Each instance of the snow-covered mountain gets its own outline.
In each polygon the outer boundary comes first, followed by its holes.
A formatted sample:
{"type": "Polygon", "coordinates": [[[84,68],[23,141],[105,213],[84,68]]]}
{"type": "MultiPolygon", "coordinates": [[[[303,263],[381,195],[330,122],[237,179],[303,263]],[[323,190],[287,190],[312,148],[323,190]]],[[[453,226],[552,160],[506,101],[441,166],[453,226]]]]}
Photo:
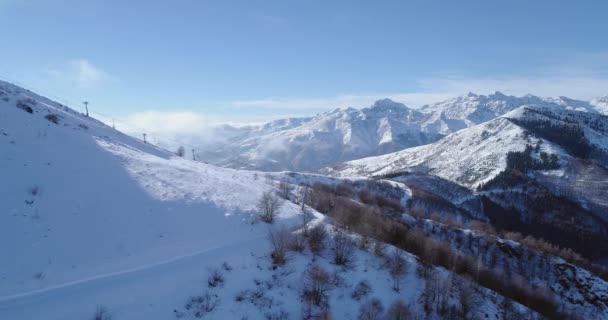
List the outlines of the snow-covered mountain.
{"type": "Polygon", "coordinates": [[[584,134],[583,142],[593,147],[599,155],[608,152],[608,117],[597,113],[580,112],[563,109],[529,106],[523,106],[495,119],[451,134],[432,144],[403,150],[389,154],[350,161],[321,171],[330,172],[340,176],[379,175],[402,171],[415,171],[432,174],[461,184],[468,187],[475,187],[493,178],[506,167],[508,152],[523,152],[527,145],[535,146],[539,144],[539,151],[557,155],[561,164],[566,164],[578,156],[570,154],[559,142],[547,140],[522,124],[527,121],[547,122],[557,126],[575,126],[583,128],[584,134]]]}
{"type": "Polygon", "coordinates": [[[443,134],[447,134],[491,120],[508,112],[525,105],[572,110],[592,112],[597,112],[596,107],[589,102],[572,99],[566,97],[550,98],[543,98],[532,95],[527,95],[520,97],[506,95],[498,91],[493,94],[487,95],[479,95],[472,93],[437,103],[423,106],[419,110],[429,115],[423,122],[424,130],[443,134]]]}
{"type": "Polygon", "coordinates": [[[245,134],[234,138],[230,144],[201,157],[206,158],[224,159],[212,163],[229,167],[268,170],[312,170],[331,164],[367,156],[387,153],[435,141],[438,137],[432,133],[424,133],[419,124],[424,115],[401,104],[385,99],[376,102],[373,106],[359,110],[354,108],[338,109],[320,114],[314,117],[279,120],[254,128],[245,134]]]}
{"type": "Polygon", "coordinates": [[[560,109],[584,111],[593,113],[602,112],[602,100],[592,103],[563,97],[553,98],[543,98],[531,95],[520,97],[511,96],[497,92],[486,96],[472,93],[437,103],[423,106],[418,109],[411,109],[399,103],[386,99],[377,101],[373,106],[359,110],[351,108],[339,109],[319,114],[310,118],[297,118],[278,120],[263,125],[244,128],[237,134],[209,147],[200,155],[201,159],[221,166],[269,171],[291,170],[298,171],[308,171],[342,162],[370,156],[381,155],[404,149],[432,143],[446,135],[496,118],[524,105],[528,105],[560,109]]]}

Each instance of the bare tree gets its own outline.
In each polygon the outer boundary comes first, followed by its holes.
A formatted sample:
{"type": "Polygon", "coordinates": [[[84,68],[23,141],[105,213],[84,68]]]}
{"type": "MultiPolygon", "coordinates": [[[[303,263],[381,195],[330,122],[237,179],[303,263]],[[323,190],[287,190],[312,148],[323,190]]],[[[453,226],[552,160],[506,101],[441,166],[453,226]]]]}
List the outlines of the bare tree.
{"type": "Polygon", "coordinates": [[[385,244],[382,242],[377,240],[373,240],[373,252],[376,256],[380,257],[384,255],[385,244]]]}
{"type": "Polygon", "coordinates": [[[498,305],[500,309],[501,319],[502,320],[507,320],[519,318],[521,317],[518,313],[513,302],[509,299],[503,296],[501,299],[500,303],[498,305]]]}
{"type": "Polygon", "coordinates": [[[305,207],[304,203],[302,206],[302,231],[304,236],[307,236],[308,234],[308,225],[311,220],[312,220],[313,216],[313,214],[311,213],[309,208],[305,207]]]}
{"type": "Polygon", "coordinates": [[[387,316],[387,320],[407,320],[412,318],[412,313],[409,306],[403,301],[401,300],[397,300],[393,302],[389,308],[387,316]]]}
{"type": "Polygon", "coordinates": [[[381,319],[384,308],[380,300],[374,298],[361,305],[359,312],[358,320],[377,320],[381,319]]]}
{"type": "Polygon", "coordinates": [[[104,306],[98,306],[93,317],[91,318],[94,320],[111,320],[112,317],[111,317],[110,313],[106,307],[104,306]]]}
{"type": "Polygon", "coordinates": [[[337,232],[333,239],[334,264],[347,267],[351,267],[353,262],[354,256],[354,245],[351,239],[345,234],[341,231],[337,231],[337,232]]]}
{"type": "Polygon", "coordinates": [[[289,184],[287,182],[281,181],[279,184],[277,194],[280,197],[284,199],[289,199],[291,191],[293,190],[293,187],[289,184]]]}
{"type": "Polygon", "coordinates": [[[304,282],[304,287],[303,296],[305,300],[316,306],[328,306],[328,292],[332,289],[331,276],[326,270],[314,263],[306,272],[304,282]]]}
{"type": "Polygon", "coordinates": [[[183,146],[179,146],[176,151],[175,153],[177,156],[184,157],[185,155],[185,148],[183,146]]]}
{"type": "Polygon", "coordinates": [[[393,291],[399,292],[401,287],[401,283],[407,272],[407,265],[403,253],[400,249],[395,248],[392,253],[389,262],[390,273],[393,280],[393,291]]]}
{"type": "Polygon", "coordinates": [[[261,199],[260,199],[258,204],[258,208],[260,215],[261,220],[267,223],[273,223],[274,219],[278,212],[278,210],[282,204],[281,199],[277,197],[274,193],[270,192],[264,192],[261,199]]]}
{"type": "Polygon", "coordinates": [[[277,229],[269,231],[269,238],[272,248],[271,256],[274,267],[284,265],[287,261],[287,251],[291,243],[292,239],[292,235],[286,228],[282,227],[277,229]]]}
{"type": "Polygon", "coordinates": [[[306,246],[306,240],[303,234],[298,232],[292,234],[289,244],[289,250],[297,252],[302,252],[305,250],[306,246]]]}
{"type": "Polygon", "coordinates": [[[474,314],[475,313],[476,299],[475,293],[471,284],[465,281],[461,281],[459,284],[458,300],[459,304],[459,313],[462,319],[467,319],[476,318],[474,314]]]}
{"type": "Polygon", "coordinates": [[[307,203],[309,194],[309,189],[308,185],[304,185],[301,189],[301,197],[300,195],[301,201],[301,209],[304,213],[305,210],[305,207],[307,203]]]}
{"type": "Polygon", "coordinates": [[[310,250],[313,254],[313,258],[322,254],[324,250],[326,245],[327,233],[324,226],[322,224],[318,224],[309,231],[308,240],[310,250]]]}

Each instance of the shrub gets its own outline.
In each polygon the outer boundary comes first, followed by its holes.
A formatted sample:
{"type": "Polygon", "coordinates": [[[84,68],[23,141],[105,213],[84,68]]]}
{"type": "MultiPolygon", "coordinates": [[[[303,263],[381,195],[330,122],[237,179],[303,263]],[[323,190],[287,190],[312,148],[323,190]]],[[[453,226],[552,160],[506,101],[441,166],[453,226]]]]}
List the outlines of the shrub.
{"type": "Polygon", "coordinates": [[[315,264],[313,264],[306,272],[304,282],[303,299],[316,306],[328,306],[328,292],[332,289],[331,276],[328,272],[321,267],[315,264]]]}
{"type": "Polygon", "coordinates": [[[220,300],[217,294],[211,294],[207,292],[200,296],[194,296],[189,299],[184,308],[189,311],[197,318],[201,318],[207,314],[215,310],[220,304],[220,300]]]}
{"type": "Polygon", "coordinates": [[[272,224],[276,215],[278,212],[278,210],[282,204],[282,202],[276,195],[271,192],[264,192],[258,204],[258,209],[260,213],[260,217],[262,221],[272,224]]]}
{"type": "Polygon", "coordinates": [[[210,288],[214,288],[220,286],[222,286],[225,280],[224,276],[222,272],[219,268],[216,268],[212,270],[210,275],[209,276],[207,281],[209,289],[210,288]]]}
{"type": "Polygon", "coordinates": [[[222,264],[222,269],[228,272],[233,270],[231,269],[233,269],[231,265],[229,265],[225,260],[222,264]]]}
{"type": "Polygon", "coordinates": [[[407,272],[407,265],[405,259],[401,250],[396,248],[395,248],[390,258],[389,263],[389,267],[391,276],[393,280],[393,290],[399,293],[400,289],[402,280],[405,276],[407,272]]]}
{"type": "Polygon", "coordinates": [[[293,189],[293,187],[289,184],[287,182],[281,181],[279,184],[277,194],[280,197],[284,199],[289,199],[290,194],[293,189]]]}
{"type": "Polygon", "coordinates": [[[406,303],[401,300],[395,300],[388,309],[387,320],[406,320],[411,319],[412,315],[410,308],[406,303]]]}
{"type": "Polygon", "coordinates": [[[359,314],[358,319],[361,320],[377,320],[381,319],[384,308],[380,300],[374,298],[361,305],[359,310],[359,314]]]}
{"type": "Polygon", "coordinates": [[[334,264],[347,267],[351,267],[354,259],[354,245],[351,239],[347,235],[340,231],[338,231],[334,237],[333,242],[334,264]]]}
{"type": "Polygon", "coordinates": [[[368,281],[364,280],[361,280],[355,287],[352,293],[351,292],[351,296],[354,300],[358,301],[367,296],[372,290],[371,286],[368,281]]]}
{"type": "Polygon", "coordinates": [[[179,146],[176,151],[175,154],[180,157],[184,157],[185,155],[185,148],[183,146],[179,146]]]}
{"type": "Polygon", "coordinates": [[[299,233],[296,233],[291,236],[291,239],[288,246],[288,249],[295,252],[303,252],[306,247],[306,244],[305,239],[303,235],[299,233]]]}
{"type": "Polygon", "coordinates": [[[289,246],[291,242],[292,235],[286,228],[280,228],[275,230],[271,230],[269,234],[269,239],[271,243],[272,249],[271,256],[274,267],[284,265],[287,261],[287,251],[289,246]]]}
{"type": "Polygon", "coordinates": [[[310,249],[314,256],[318,256],[322,254],[324,250],[326,245],[327,233],[324,226],[322,224],[318,224],[309,231],[308,241],[310,249]]]}
{"type": "Polygon", "coordinates": [[[18,100],[16,104],[17,108],[21,109],[29,113],[33,113],[33,109],[31,105],[30,107],[31,102],[27,100],[18,100]]]}
{"type": "Polygon", "coordinates": [[[45,119],[55,124],[58,124],[59,120],[59,116],[55,114],[49,114],[45,116],[45,119]]]}
{"type": "Polygon", "coordinates": [[[105,306],[98,306],[92,318],[92,320],[111,320],[111,316],[108,310],[105,306]]]}

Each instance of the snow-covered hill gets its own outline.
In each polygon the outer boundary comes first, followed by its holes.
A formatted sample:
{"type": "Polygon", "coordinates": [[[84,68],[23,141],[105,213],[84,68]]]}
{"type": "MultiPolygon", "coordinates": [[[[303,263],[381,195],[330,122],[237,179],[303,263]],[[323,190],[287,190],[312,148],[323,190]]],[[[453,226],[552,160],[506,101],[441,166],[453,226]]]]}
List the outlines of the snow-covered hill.
{"type": "MultiPolygon", "coordinates": [[[[256,173],[221,168],[182,159],[171,153],[125,135],[97,121],[23,89],[0,82],[0,213],[0,318],[23,319],[37,318],[42,314],[55,319],[87,318],[98,304],[120,305],[124,309],[133,302],[133,307],[125,311],[125,318],[140,318],[160,312],[160,318],[167,318],[172,304],[181,304],[184,297],[179,297],[177,285],[189,279],[194,271],[200,272],[228,247],[242,253],[266,245],[267,227],[250,225],[257,215],[256,205],[264,190],[272,190],[273,186],[256,173]],[[165,310],[149,305],[165,298],[165,310]]],[[[288,203],[280,210],[279,223],[293,224],[300,219],[298,206],[288,203]]]]}

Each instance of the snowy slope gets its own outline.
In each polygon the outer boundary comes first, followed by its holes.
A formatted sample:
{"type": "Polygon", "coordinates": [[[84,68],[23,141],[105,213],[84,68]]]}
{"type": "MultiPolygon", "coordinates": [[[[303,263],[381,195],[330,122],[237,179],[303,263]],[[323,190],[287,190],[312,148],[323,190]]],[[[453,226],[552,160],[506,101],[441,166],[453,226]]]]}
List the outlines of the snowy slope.
{"type": "MultiPolygon", "coordinates": [[[[83,116],[27,91],[2,83],[0,107],[0,171],[1,183],[0,220],[0,262],[0,301],[8,301],[63,287],[140,270],[161,267],[167,263],[225,246],[246,245],[254,239],[265,239],[267,228],[250,226],[256,204],[262,193],[272,187],[255,173],[220,168],[181,159],[170,153],[126,136],[92,119],[83,116]],[[32,108],[32,114],[15,106],[20,100],[32,108]],[[57,125],[45,118],[53,114],[57,116],[57,125]]],[[[280,222],[296,221],[297,205],[288,204],[282,207],[280,222]]]]}

